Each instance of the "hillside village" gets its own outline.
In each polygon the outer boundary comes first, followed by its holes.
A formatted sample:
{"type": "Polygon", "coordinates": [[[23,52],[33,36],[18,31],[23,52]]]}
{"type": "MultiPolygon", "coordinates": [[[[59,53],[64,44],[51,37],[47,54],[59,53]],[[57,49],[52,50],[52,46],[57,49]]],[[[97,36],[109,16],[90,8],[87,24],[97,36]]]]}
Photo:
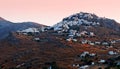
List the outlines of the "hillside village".
{"type": "Polygon", "coordinates": [[[113,23],[116,21],[105,18],[96,16],[95,14],[80,12],[81,13],[74,14],[70,16],[65,18],[60,22],[51,27],[45,26],[43,26],[39,28],[32,27],[20,30],[18,30],[15,32],[11,32],[11,33],[7,38],[0,42],[0,49],[1,53],[0,60],[0,69],[120,69],[120,34],[118,33],[120,30],[118,30],[120,27],[118,27],[117,23],[113,23]],[[108,23],[112,22],[116,27],[114,28],[108,23]],[[9,52],[6,52],[6,48],[7,50],[9,52]]]}
{"type": "MultiPolygon", "coordinates": [[[[87,51],[82,51],[84,52],[80,54],[75,56],[74,61],[76,63],[70,64],[73,69],[75,68],[80,69],[85,69],[90,68],[92,69],[92,67],[97,66],[98,66],[98,69],[101,68],[107,68],[107,66],[114,64],[114,66],[119,66],[119,58],[120,56],[118,56],[120,53],[119,49],[114,49],[115,44],[120,42],[120,39],[114,40],[108,40],[110,41],[105,40],[101,41],[102,40],[98,41],[89,40],[92,39],[96,38],[96,34],[95,36],[94,32],[91,32],[83,31],[79,33],[75,33],[78,31],[72,30],[71,29],[67,36],[68,37],[61,40],[64,40],[66,42],[73,42],[78,43],[84,46],[84,45],[93,46],[105,47],[107,51],[108,48],[107,54],[101,54],[103,55],[112,57],[108,59],[104,58],[106,59],[98,58],[98,57],[102,56],[98,54],[94,52],[95,53],[91,53],[87,51]],[[110,60],[113,59],[114,59],[114,61],[110,60]],[[112,49],[114,50],[109,50],[112,49]],[[110,63],[112,64],[109,64],[110,63]]],[[[22,31],[18,31],[17,33],[29,36],[35,36],[32,40],[37,41],[35,42],[40,42],[47,41],[47,39],[43,39],[39,38],[38,34],[39,36],[39,34],[48,32],[50,33],[52,32],[50,32],[46,30],[46,31],[42,29],[42,31],[38,31],[37,29],[32,28],[30,29],[32,30],[28,29],[22,31]],[[35,34],[37,33],[38,35],[35,34]],[[31,32],[31,35],[30,34],[31,32]]],[[[62,35],[66,34],[67,33],[62,33],[62,35]]],[[[61,33],[57,32],[55,32],[59,34],[61,33]]],[[[54,29],[53,33],[55,31],[54,29]]],[[[52,68],[51,65],[50,68],[52,68]]]]}

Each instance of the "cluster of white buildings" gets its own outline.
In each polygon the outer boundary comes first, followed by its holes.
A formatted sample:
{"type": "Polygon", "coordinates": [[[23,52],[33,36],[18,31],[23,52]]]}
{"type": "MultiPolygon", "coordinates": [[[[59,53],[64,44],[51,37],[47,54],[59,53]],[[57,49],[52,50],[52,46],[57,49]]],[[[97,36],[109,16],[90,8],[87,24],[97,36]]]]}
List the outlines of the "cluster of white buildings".
{"type": "Polygon", "coordinates": [[[78,40],[73,37],[78,37],[87,36],[92,37],[96,35],[92,32],[83,31],[79,33],[75,30],[70,30],[69,33],[68,38],[65,40],[69,41],[73,41],[72,40],[76,42],[78,40]]]}
{"type": "MultiPolygon", "coordinates": [[[[107,60],[101,59],[100,58],[97,62],[91,61],[91,62],[90,66],[88,63],[88,65],[84,65],[80,66],[82,65],[78,63],[76,64],[72,64],[72,67],[74,67],[78,69],[90,69],[88,68],[92,65],[101,64],[103,64],[107,62],[107,60]]],[[[96,53],[91,53],[87,51],[85,51],[79,55],[79,58],[83,59],[87,57],[88,58],[92,57],[96,57],[97,56],[96,53]]],[[[111,55],[115,55],[118,54],[114,51],[109,51],[108,54],[111,55]]],[[[117,65],[120,65],[120,62],[117,62],[117,65]]]]}
{"type": "Polygon", "coordinates": [[[84,51],[80,56],[80,58],[83,58],[87,56],[87,55],[91,57],[95,57],[97,55],[94,53],[89,53],[88,51],[84,51]]]}
{"type": "Polygon", "coordinates": [[[36,34],[37,33],[44,32],[45,31],[45,27],[40,27],[42,28],[29,28],[22,30],[18,30],[17,33],[27,35],[30,33],[36,34]]]}
{"type": "Polygon", "coordinates": [[[17,32],[25,34],[30,33],[28,32],[35,33],[39,33],[39,30],[36,28],[27,28],[29,29],[19,30],[17,32]]]}
{"type": "Polygon", "coordinates": [[[113,47],[111,45],[117,42],[115,41],[96,41],[84,40],[84,39],[80,42],[83,44],[96,45],[100,45],[104,46],[113,47]]]}
{"type": "Polygon", "coordinates": [[[109,51],[108,54],[111,55],[116,55],[118,53],[114,51],[109,51]]]}
{"type": "Polygon", "coordinates": [[[73,64],[72,66],[77,68],[80,69],[84,69],[89,68],[89,65],[85,65],[81,66],[78,64],[73,64]]]}
{"type": "Polygon", "coordinates": [[[74,15],[72,15],[70,16],[64,19],[64,20],[53,26],[55,31],[58,30],[59,30],[63,27],[65,27],[69,28],[70,26],[74,26],[75,25],[79,26],[83,24],[88,25],[100,25],[100,23],[98,22],[92,22],[84,19],[84,18],[93,19],[93,17],[94,19],[93,14],[88,14],[90,13],[86,14],[82,12],[79,13],[74,15]]]}

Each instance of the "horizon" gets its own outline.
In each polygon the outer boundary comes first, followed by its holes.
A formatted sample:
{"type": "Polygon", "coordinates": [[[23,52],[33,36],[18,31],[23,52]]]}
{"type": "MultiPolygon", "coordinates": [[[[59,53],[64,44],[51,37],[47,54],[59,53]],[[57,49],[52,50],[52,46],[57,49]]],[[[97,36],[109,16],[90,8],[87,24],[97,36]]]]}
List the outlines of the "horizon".
{"type": "Polygon", "coordinates": [[[26,22],[31,21],[29,22],[34,22],[46,25],[51,26],[61,21],[62,19],[71,15],[74,14],[81,12],[93,13],[100,17],[104,17],[108,18],[113,19],[119,23],[120,23],[120,12],[119,14],[120,10],[119,8],[120,4],[120,1],[118,0],[105,0],[107,1],[103,0],[89,0],[91,1],[83,0],[85,1],[81,0],[73,0],[75,1],[69,0],[70,1],[66,0],[43,0],[45,1],[39,0],[10,0],[12,1],[4,0],[0,0],[0,17],[4,18],[9,21],[17,23],[15,22],[26,22]]]}

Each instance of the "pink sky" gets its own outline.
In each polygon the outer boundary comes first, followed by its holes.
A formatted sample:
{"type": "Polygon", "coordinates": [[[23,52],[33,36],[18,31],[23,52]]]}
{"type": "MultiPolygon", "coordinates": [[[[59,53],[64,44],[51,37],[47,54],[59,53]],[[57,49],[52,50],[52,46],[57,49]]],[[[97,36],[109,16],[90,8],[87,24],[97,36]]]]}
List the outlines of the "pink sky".
{"type": "Polygon", "coordinates": [[[116,21],[120,22],[120,0],[0,0],[0,16],[6,19],[11,21],[16,22],[31,21],[36,22],[47,25],[51,25],[55,24],[63,19],[63,18],[75,13],[77,13],[81,11],[84,12],[94,13],[98,15],[98,16],[111,18],[116,20],[116,21]]]}

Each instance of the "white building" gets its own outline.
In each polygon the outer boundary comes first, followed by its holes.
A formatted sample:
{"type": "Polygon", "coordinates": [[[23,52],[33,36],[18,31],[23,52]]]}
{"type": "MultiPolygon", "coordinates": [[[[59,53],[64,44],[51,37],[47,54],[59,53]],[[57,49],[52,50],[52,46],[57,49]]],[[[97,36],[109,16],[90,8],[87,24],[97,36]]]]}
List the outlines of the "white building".
{"type": "Polygon", "coordinates": [[[77,42],[77,39],[71,39],[75,42],[77,42]]]}
{"type": "Polygon", "coordinates": [[[89,43],[91,45],[95,45],[95,43],[91,43],[93,42],[89,43]]]}
{"type": "Polygon", "coordinates": [[[84,52],[79,56],[82,58],[86,56],[86,55],[90,53],[87,51],[86,51],[84,52]]]}
{"type": "Polygon", "coordinates": [[[76,35],[77,31],[76,30],[72,30],[72,28],[69,32],[70,35],[76,35]]]}
{"type": "Polygon", "coordinates": [[[93,57],[97,55],[95,53],[91,53],[91,54],[89,55],[93,57]]]}
{"type": "Polygon", "coordinates": [[[81,43],[84,44],[88,43],[88,40],[82,40],[81,43]]]}
{"type": "Polygon", "coordinates": [[[100,45],[102,43],[97,41],[96,40],[95,44],[100,45]]]}
{"type": "Polygon", "coordinates": [[[38,41],[41,39],[39,38],[35,38],[32,40],[38,41]]]}
{"type": "Polygon", "coordinates": [[[79,34],[82,35],[86,35],[87,33],[87,31],[83,31],[79,34]]]}
{"type": "Polygon", "coordinates": [[[95,36],[94,32],[90,32],[90,36],[95,36]]]}
{"type": "Polygon", "coordinates": [[[106,61],[102,59],[98,62],[101,63],[105,63],[106,61]]]}
{"type": "Polygon", "coordinates": [[[116,55],[117,53],[113,51],[109,51],[108,54],[111,55],[116,55]]]}
{"type": "Polygon", "coordinates": [[[102,42],[102,45],[108,46],[110,44],[107,42],[102,42]]]}
{"type": "Polygon", "coordinates": [[[72,41],[72,38],[68,38],[68,39],[65,40],[67,41],[72,41]]]}
{"type": "Polygon", "coordinates": [[[78,69],[85,69],[89,67],[88,65],[83,65],[85,66],[82,66],[78,69]]]}

